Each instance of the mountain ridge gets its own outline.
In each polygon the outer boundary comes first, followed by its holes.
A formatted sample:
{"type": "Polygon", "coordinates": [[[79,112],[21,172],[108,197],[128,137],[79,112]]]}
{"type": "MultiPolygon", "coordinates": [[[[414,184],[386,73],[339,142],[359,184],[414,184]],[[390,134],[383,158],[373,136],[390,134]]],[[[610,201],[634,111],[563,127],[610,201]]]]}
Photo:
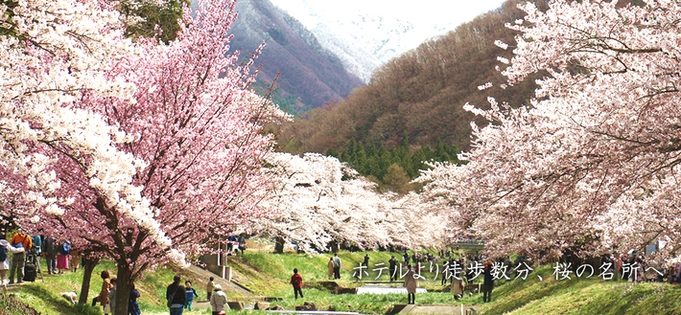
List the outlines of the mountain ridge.
{"type": "Polygon", "coordinates": [[[239,17],[233,25],[231,31],[234,36],[230,44],[230,50],[239,50],[243,53],[255,51],[262,42],[266,43],[261,54],[253,65],[260,68],[258,84],[264,91],[278,77],[276,84],[278,88],[273,95],[273,100],[290,113],[296,114],[346,97],[352,89],[364,85],[360,79],[346,70],[339,58],[319,44],[315,36],[294,18],[277,8],[268,0],[242,0],[237,2],[236,7],[239,17]]]}
{"type": "MultiPolygon", "coordinates": [[[[501,88],[505,80],[495,68],[499,63],[497,57],[512,58],[512,51],[499,48],[493,43],[497,40],[513,44],[516,32],[503,26],[516,20],[523,13],[515,6],[522,0],[507,0],[502,8],[479,16],[472,21],[461,25],[454,31],[436,39],[432,39],[390,61],[375,71],[369,84],[355,90],[346,98],[337,103],[310,111],[307,119],[300,119],[284,125],[279,136],[280,150],[294,153],[307,152],[327,153],[330,149],[341,151],[353,140],[371,146],[391,148],[400,145],[405,134],[413,151],[424,145],[434,147],[439,138],[445,145],[454,145],[463,150],[469,149],[471,145],[471,121],[483,127],[489,122],[463,109],[466,102],[483,109],[489,108],[488,97],[493,96],[500,102],[507,102],[513,106],[520,106],[527,103],[534,93],[534,80],[530,79],[517,85],[501,88]],[[483,91],[477,87],[492,82],[494,87],[483,91]]],[[[546,6],[543,0],[534,0],[538,6],[546,6]]]]}
{"type": "Polygon", "coordinates": [[[382,65],[428,40],[441,36],[454,29],[463,22],[471,20],[492,3],[501,2],[497,0],[483,0],[474,4],[460,5],[453,3],[444,3],[434,0],[426,0],[419,4],[381,0],[365,1],[351,0],[342,2],[306,0],[272,0],[273,4],[297,19],[315,35],[323,46],[337,55],[343,62],[349,71],[359,76],[364,82],[369,83],[374,71],[382,65]],[[456,8],[450,15],[445,11],[456,8]],[[404,9],[395,11],[395,7],[404,7],[404,9]]]}

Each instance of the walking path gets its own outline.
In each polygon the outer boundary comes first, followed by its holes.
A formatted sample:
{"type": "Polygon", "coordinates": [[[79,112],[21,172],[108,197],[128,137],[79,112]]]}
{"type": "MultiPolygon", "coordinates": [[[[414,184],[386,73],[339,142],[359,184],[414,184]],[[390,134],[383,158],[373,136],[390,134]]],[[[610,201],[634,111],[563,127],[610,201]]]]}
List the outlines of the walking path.
{"type": "MultiPolygon", "coordinates": [[[[436,315],[440,314],[445,315],[476,315],[479,306],[470,306],[452,305],[415,305],[399,304],[394,306],[393,310],[390,314],[431,314],[436,315]]],[[[253,303],[261,298],[254,295],[240,286],[216,276],[216,283],[220,283],[224,288],[222,289],[232,294],[242,295],[239,300],[243,300],[246,309],[253,309],[253,303]]],[[[406,287],[394,287],[375,285],[373,286],[365,286],[356,288],[356,294],[378,294],[393,293],[406,294],[406,287]]],[[[335,315],[358,315],[361,313],[351,312],[317,311],[290,310],[278,310],[274,311],[267,311],[276,314],[303,314],[318,315],[322,314],[335,315]]],[[[193,274],[192,278],[201,280],[205,279],[214,274],[197,267],[193,266],[183,272],[186,274],[189,273],[193,274]]],[[[194,301],[193,309],[211,309],[208,302],[200,298],[194,301]]],[[[205,287],[205,283],[202,281],[196,281],[195,286],[205,287]]],[[[424,288],[418,288],[417,293],[427,292],[424,288]]]]}
{"type": "MultiPolygon", "coordinates": [[[[418,314],[457,315],[475,315],[480,307],[479,306],[443,305],[405,305],[404,309],[394,314],[418,314]]],[[[401,305],[395,305],[396,308],[401,305]]]]}

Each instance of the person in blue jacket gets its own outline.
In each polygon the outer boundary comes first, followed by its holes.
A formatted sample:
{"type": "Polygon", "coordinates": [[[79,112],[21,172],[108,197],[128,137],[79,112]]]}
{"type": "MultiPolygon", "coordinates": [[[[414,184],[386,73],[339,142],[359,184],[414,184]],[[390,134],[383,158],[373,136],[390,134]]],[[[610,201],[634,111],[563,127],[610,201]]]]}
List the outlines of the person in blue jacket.
{"type": "Polygon", "coordinates": [[[184,309],[191,311],[192,309],[192,303],[194,298],[199,296],[195,290],[192,286],[190,281],[188,279],[185,283],[186,294],[186,298],[185,302],[184,309]]]}

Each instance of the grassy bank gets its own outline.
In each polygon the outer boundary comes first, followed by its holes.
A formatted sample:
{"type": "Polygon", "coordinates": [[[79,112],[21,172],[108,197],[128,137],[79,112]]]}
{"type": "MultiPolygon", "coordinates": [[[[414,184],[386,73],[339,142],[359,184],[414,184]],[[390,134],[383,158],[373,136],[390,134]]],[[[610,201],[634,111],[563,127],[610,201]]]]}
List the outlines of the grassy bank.
{"type": "MultiPolygon", "coordinates": [[[[494,290],[492,303],[483,304],[480,294],[464,298],[463,303],[469,305],[483,305],[479,313],[486,314],[681,314],[681,286],[656,283],[633,284],[620,281],[605,281],[595,276],[591,279],[555,280],[551,266],[543,266],[533,271],[526,280],[517,280],[501,283],[494,290]]],[[[306,301],[315,303],[319,309],[327,309],[361,312],[367,314],[385,314],[396,304],[406,303],[406,296],[401,294],[370,295],[332,294],[323,285],[327,278],[327,263],[331,255],[311,255],[292,253],[274,254],[264,251],[247,251],[243,256],[229,257],[229,263],[239,275],[238,280],[259,296],[273,297],[281,299],[271,303],[290,310],[306,301]],[[304,291],[306,298],[295,300],[289,282],[293,267],[299,269],[305,281],[304,291]]],[[[83,274],[80,270],[75,273],[60,275],[44,275],[44,281],[38,277],[36,282],[11,287],[7,293],[28,304],[42,314],[97,315],[102,314],[101,307],[88,304],[72,306],[58,294],[65,291],[79,292],[83,274]]],[[[167,314],[163,297],[166,287],[172,279],[173,271],[164,268],[147,273],[146,277],[136,284],[141,294],[140,304],[144,315],[156,315],[167,314]]],[[[387,265],[391,252],[370,252],[370,271],[361,280],[351,277],[366,253],[341,252],[339,256],[343,259],[342,279],[336,282],[341,288],[352,288],[376,281],[389,281],[387,270],[378,278],[377,262],[387,265]]],[[[452,295],[442,290],[439,280],[433,280],[432,274],[425,265],[424,275],[430,279],[419,283],[430,292],[416,296],[417,304],[455,304],[452,295]]],[[[101,284],[98,274],[105,269],[114,271],[114,264],[104,261],[96,268],[89,296],[89,301],[97,294],[101,284]]],[[[12,302],[0,298],[0,314],[27,314],[20,310],[12,312],[12,302]]],[[[209,310],[186,311],[184,315],[209,315],[209,310]]],[[[240,297],[228,292],[231,301],[240,297]]],[[[203,288],[198,287],[199,295],[204,296],[203,288]]],[[[402,282],[395,282],[394,286],[400,286],[402,282]]]]}
{"type": "MultiPolygon", "coordinates": [[[[327,280],[327,264],[331,255],[311,255],[294,253],[272,254],[267,250],[258,251],[250,250],[241,256],[228,258],[229,264],[239,275],[240,282],[259,296],[274,297],[281,300],[271,303],[290,310],[307,301],[315,303],[319,309],[330,309],[360,312],[370,314],[385,314],[396,304],[406,302],[406,295],[397,294],[375,295],[332,294],[319,283],[327,280]],[[294,300],[289,281],[293,268],[298,268],[304,279],[304,287],[305,299],[294,300]]],[[[43,270],[43,280],[39,277],[35,282],[10,287],[7,293],[16,296],[18,300],[28,304],[42,314],[97,315],[102,313],[100,306],[82,305],[72,305],[59,294],[65,291],[80,291],[83,274],[82,270],[61,275],[47,275],[43,270]]],[[[363,274],[362,280],[351,277],[363,259],[365,252],[341,252],[339,255],[343,262],[342,279],[335,282],[342,288],[352,288],[364,285],[366,281],[389,281],[387,267],[391,254],[400,259],[399,254],[386,252],[369,252],[371,269],[366,270],[369,275],[363,274]],[[379,271],[372,267],[378,263],[384,263],[386,267],[379,278],[379,271]]],[[[141,294],[140,305],[143,314],[148,315],[167,314],[164,301],[165,288],[171,281],[174,271],[162,268],[153,272],[148,272],[143,280],[137,282],[136,285],[141,294]]],[[[424,304],[443,304],[450,303],[454,300],[449,293],[430,292],[417,295],[417,302],[424,304]]],[[[99,273],[103,270],[115,270],[115,266],[110,262],[103,262],[94,270],[88,301],[98,294],[101,284],[99,273]]],[[[438,280],[420,281],[421,285],[431,291],[443,289],[438,280]]],[[[186,315],[201,315],[210,314],[209,310],[195,310],[191,312],[184,311],[186,315]]],[[[236,294],[228,293],[230,300],[240,297],[236,294]]],[[[197,287],[200,297],[204,296],[203,288],[197,287]]],[[[402,282],[398,281],[393,284],[400,287],[402,282]]],[[[4,302],[0,299],[0,308],[4,302]]],[[[190,279],[196,283],[198,279],[190,279]]],[[[429,273],[423,274],[430,277],[429,273]]]]}
{"type": "MultiPolygon", "coordinates": [[[[88,296],[88,303],[84,305],[73,305],[59,294],[63,292],[74,291],[80,294],[81,285],[83,277],[83,272],[81,268],[75,272],[69,272],[59,275],[48,275],[45,269],[37,278],[35,282],[26,282],[19,286],[9,286],[6,294],[15,296],[18,300],[27,304],[42,314],[98,315],[102,313],[101,306],[91,306],[92,298],[98,295],[101,288],[101,280],[99,276],[102,270],[115,270],[114,264],[106,261],[99,264],[94,272],[88,296]]],[[[163,311],[164,307],[158,298],[159,294],[163,295],[169,279],[172,279],[173,271],[166,269],[162,269],[148,273],[146,279],[135,284],[141,295],[140,304],[142,308],[150,312],[163,311]]],[[[44,268],[44,261],[40,266],[44,268]]],[[[0,307],[4,307],[1,301],[0,307]]]]}
{"type": "Polygon", "coordinates": [[[637,314],[681,314],[681,286],[662,283],[634,283],[623,281],[606,281],[596,276],[589,279],[574,278],[570,280],[556,280],[551,266],[544,266],[533,272],[525,281],[517,280],[502,285],[494,289],[492,303],[485,304],[481,310],[482,314],[529,314],[545,315],[554,314],[611,314],[616,315],[637,314]],[[541,275],[542,281],[535,275],[541,275]]]}

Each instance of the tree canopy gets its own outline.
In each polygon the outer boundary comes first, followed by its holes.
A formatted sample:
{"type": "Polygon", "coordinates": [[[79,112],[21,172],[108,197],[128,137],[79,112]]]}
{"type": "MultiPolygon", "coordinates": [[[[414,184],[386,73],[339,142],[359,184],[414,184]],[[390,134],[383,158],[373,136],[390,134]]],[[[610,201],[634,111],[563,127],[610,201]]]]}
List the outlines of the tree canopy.
{"type": "Polygon", "coordinates": [[[270,102],[256,95],[250,88],[255,76],[249,71],[256,54],[245,64],[237,63],[238,53],[228,54],[229,28],[236,17],[233,0],[200,2],[195,15],[189,10],[182,12],[177,38],[167,43],[158,37],[129,39],[125,36],[131,17],[119,14],[119,8],[102,1],[18,1],[13,7],[0,5],[1,24],[12,30],[11,34],[0,34],[0,46],[8,53],[1,58],[0,129],[2,138],[0,170],[3,174],[2,209],[4,217],[13,217],[31,234],[45,234],[72,241],[75,247],[97,257],[107,257],[117,262],[118,292],[115,314],[127,314],[129,287],[146,270],[167,262],[183,265],[197,254],[212,251],[206,245],[207,238],[225,236],[236,224],[266,214],[258,204],[271,182],[260,166],[273,145],[272,137],[263,132],[263,125],[285,116],[270,102]]]}
{"type": "Polygon", "coordinates": [[[679,257],[681,217],[679,213],[679,129],[679,39],[681,32],[678,18],[681,8],[675,1],[646,1],[644,6],[621,5],[608,1],[572,1],[560,0],[551,2],[546,13],[530,3],[521,6],[527,15],[508,26],[520,32],[514,44],[496,43],[503,49],[513,49],[514,57],[500,61],[510,63],[501,71],[510,85],[518,84],[535,73],[544,72],[534,98],[527,105],[516,108],[490,98],[491,109],[487,110],[466,106],[470,111],[491,121],[485,128],[474,128],[474,142],[470,151],[464,154],[467,164],[461,166],[441,165],[424,175],[428,198],[452,210],[453,226],[487,241],[488,250],[496,255],[525,251],[535,256],[556,257],[567,249],[580,254],[596,254],[615,251],[643,250],[646,244],[659,241],[665,244],[658,254],[667,257],[679,257]]]}

